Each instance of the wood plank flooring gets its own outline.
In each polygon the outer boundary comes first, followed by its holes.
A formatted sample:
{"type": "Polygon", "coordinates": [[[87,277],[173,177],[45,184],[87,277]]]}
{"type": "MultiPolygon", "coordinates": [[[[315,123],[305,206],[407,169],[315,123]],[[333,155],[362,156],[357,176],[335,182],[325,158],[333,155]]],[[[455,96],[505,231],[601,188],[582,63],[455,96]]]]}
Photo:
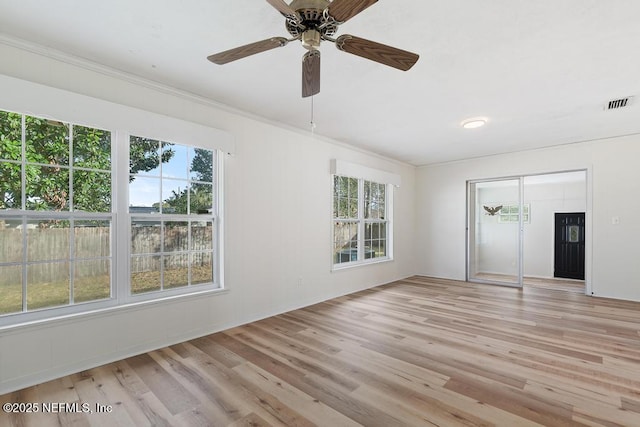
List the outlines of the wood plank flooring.
{"type": "Polygon", "coordinates": [[[24,414],[0,413],[0,426],[383,426],[640,426],[640,303],[591,298],[580,294],[536,288],[515,289],[420,277],[413,277],[107,365],[0,397],[0,402],[57,402],[89,404],[94,414],[71,412],[24,414]],[[113,405],[111,413],[95,413],[94,405],[113,405]]]}
{"type": "MultiPolygon", "coordinates": [[[[523,287],[532,287],[556,290],[561,290],[569,292],[574,292],[584,294],[585,292],[585,282],[581,280],[554,278],[542,278],[523,276],[523,287]]],[[[483,273],[478,273],[475,277],[476,279],[500,282],[517,282],[517,276],[483,273]]]]}

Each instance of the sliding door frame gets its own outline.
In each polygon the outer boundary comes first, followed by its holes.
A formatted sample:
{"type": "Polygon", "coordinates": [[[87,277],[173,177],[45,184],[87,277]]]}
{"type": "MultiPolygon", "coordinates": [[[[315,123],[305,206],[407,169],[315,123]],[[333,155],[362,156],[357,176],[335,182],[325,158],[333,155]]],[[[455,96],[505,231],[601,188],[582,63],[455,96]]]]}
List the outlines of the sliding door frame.
{"type": "Polygon", "coordinates": [[[466,280],[475,283],[492,284],[511,287],[523,288],[523,235],[524,231],[523,222],[523,190],[524,176],[510,176],[497,178],[470,180],[467,181],[467,202],[466,225],[466,280]],[[477,200],[474,196],[475,203],[471,204],[471,189],[474,184],[493,182],[510,181],[514,181],[518,180],[518,204],[519,208],[518,233],[518,242],[517,249],[518,253],[517,262],[518,264],[516,282],[507,282],[496,280],[484,279],[472,277],[471,271],[471,254],[470,233],[473,228],[475,233],[475,225],[470,222],[476,222],[475,215],[471,215],[471,209],[476,209],[477,200]]]}
{"type": "Polygon", "coordinates": [[[521,288],[523,287],[524,267],[524,228],[523,215],[520,215],[518,227],[519,227],[518,279],[516,284],[480,279],[471,277],[471,257],[470,232],[472,224],[469,222],[474,219],[471,214],[471,209],[476,207],[471,205],[471,185],[484,182],[490,182],[519,179],[519,200],[520,212],[522,212],[524,201],[524,181],[526,177],[561,174],[571,172],[585,172],[585,199],[586,203],[585,216],[585,235],[586,240],[585,255],[585,294],[590,296],[596,294],[593,288],[592,281],[593,226],[592,214],[593,210],[593,197],[592,166],[570,169],[492,178],[467,180],[466,190],[467,194],[466,231],[466,280],[469,282],[491,284],[521,288]]]}

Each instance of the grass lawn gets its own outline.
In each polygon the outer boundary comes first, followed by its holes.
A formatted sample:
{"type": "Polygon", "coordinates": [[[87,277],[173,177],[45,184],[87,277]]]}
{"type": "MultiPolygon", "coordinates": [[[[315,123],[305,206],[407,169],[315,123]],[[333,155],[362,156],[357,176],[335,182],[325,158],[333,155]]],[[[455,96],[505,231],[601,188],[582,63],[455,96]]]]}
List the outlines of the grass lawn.
{"type": "MultiPolygon", "coordinates": [[[[46,282],[29,284],[27,288],[27,307],[29,311],[50,307],[54,307],[69,304],[69,282],[46,282]]],[[[108,274],[99,276],[77,278],[74,282],[74,299],[76,303],[100,300],[110,297],[110,282],[108,274]]],[[[19,284],[0,285],[0,315],[14,313],[22,311],[22,286],[19,284]]],[[[133,273],[131,280],[133,294],[155,291],[160,289],[160,274],[158,270],[149,272],[133,273]]],[[[187,286],[188,268],[166,269],[164,273],[165,289],[187,286]]],[[[192,266],[192,285],[212,282],[212,267],[208,266],[192,266]]]]}

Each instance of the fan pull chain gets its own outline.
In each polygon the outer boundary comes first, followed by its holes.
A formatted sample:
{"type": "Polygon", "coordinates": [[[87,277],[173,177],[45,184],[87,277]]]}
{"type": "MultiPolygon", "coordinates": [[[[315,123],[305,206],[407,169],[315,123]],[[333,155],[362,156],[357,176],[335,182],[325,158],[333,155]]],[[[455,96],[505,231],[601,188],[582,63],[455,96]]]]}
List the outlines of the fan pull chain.
{"type": "Polygon", "coordinates": [[[314,121],[314,96],[311,96],[311,118],[310,122],[311,130],[312,134],[314,134],[316,126],[316,124],[314,121]]]}

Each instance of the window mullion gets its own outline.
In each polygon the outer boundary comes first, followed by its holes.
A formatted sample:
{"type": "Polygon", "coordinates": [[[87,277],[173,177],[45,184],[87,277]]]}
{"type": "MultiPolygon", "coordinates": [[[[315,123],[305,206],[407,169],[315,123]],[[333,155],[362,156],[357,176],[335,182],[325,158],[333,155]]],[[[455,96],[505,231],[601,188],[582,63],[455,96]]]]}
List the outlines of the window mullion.
{"type": "MultiPolygon", "coordinates": [[[[26,206],[26,117],[23,113],[21,116],[21,209],[24,214],[26,206]]],[[[22,214],[22,221],[23,253],[22,258],[23,262],[22,267],[22,312],[27,312],[27,258],[28,254],[27,249],[27,222],[26,215],[22,214]]]]}
{"type": "Polygon", "coordinates": [[[75,221],[72,216],[69,220],[69,279],[69,304],[73,305],[75,301],[74,291],[75,269],[75,234],[74,229],[75,225],[75,221]]]}
{"type": "Polygon", "coordinates": [[[27,249],[27,223],[26,216],[22,215],[22,238],[23,242],[22,267],[22,313],[27,311],[27,255],[28,254],[27,249]]]}
{"type": "Polygon", "coordinates": [[[385,187],[385,222],[386,234],[385,232],[386,239],[385,243],[386,253],[386,257],[393,260],[393,208],[394,186],[388,183],[385,187]]]}
{"type": "Polygon", "coordinates": [[[23,114],[21,117],[21,209],[22,211],[26,210],[26,116],[23,114]]]}
{"type": "MultiPolygon", "coordinates": [[[[160,223],[160,252],[161,253],[157,254],[159,258],[160,278],[160,289],[161,291],[165,289],[164,277],[165,241],[165,236],[167,231],[166,220],[162,219],[160,223]]],[[[161,196],[161,203],[160,201],[161,207],[163,204],[163,200],[161,196]]]]}
{"type": "Polygon", "coordinates": [[[224,179],[224,174],[223,155],[221,151],[212,151],[212,163],[216,168],[212,177],[214,181],[213,186],[213,198],[214,208],[212,211],[213,217],[212,234],[212,242],[213,254],[212,258],[213,274],[213,279],[220,287],[224,287],[224,252],[220,246],[221,242],[224,241],[224,227],[222,226],[224,207],[221,195],[223,191],[224,179]]]}
{"type": "Polygon", "coordinates": [[[116,132],[112,137],[112,154],[115,161],[114,169],[115,173],[114,180],[113,197],[116,201],[115,206],[114,233],[115,245],[113,246],[115,254],[114,259],[113,274],[115,296],[119,304],[128,301],[130,297],[129,286],[130,281],[131,231],[131,215],[128,210],[129,175],[129,134],[125,132],[116,132]]]}
{"type": "Polygon", "coordinates": [[[358,250],[357,261],[364,261],[365,222],[364,217],[364,179],[358,179],[358,250]]]}
{"type": "Polygon", "coordinates": [[[73,176],[74,172],[73,151],[73,147],[74,143],[73,138],[73,124],[69,123],[69,133],[68,137],[69,145],[69,156],[68,160],[69,174],[68,182],[69,194],[69,211],[70,215],[69,224],[69,257],[68,255],[69,263],[69,304],[72,305],[75,303],[74,289],[75,261],[74,257],[75,251],[75,231],[74,233],[75,222],[73,218],[74,208],[74,195],[73,176]]]}

